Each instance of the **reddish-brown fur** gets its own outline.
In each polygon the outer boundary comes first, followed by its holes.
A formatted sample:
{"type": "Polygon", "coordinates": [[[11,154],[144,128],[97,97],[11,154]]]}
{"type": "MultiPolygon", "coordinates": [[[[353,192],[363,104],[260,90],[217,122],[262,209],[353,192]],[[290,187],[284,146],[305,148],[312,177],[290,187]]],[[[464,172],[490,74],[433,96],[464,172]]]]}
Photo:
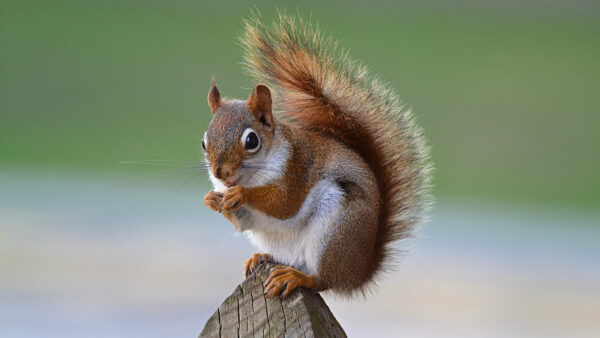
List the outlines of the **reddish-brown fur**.
{"type": "MultiPolygon", "coordinates": [[[[297,213],[310,189],[319,178],[315,172],[309,174],[308,170],[317,159],[313,158],[313,149],[320,147],[324,142],[321,135],[305,131],[282,121],[274,121],[271,110],[271,94],[267,87],[257,84],[245,105],[249,114],[237,111],[241,105],[234,106],[221,102],[210,103],[212,94],[220,97],[218,88],[213,84],[209,93],[209,104],[219,107],[214,113],[218,111],[222,114],[232,113],[231,117],[224,118],[220,114],[219,131],[225,135],[227,127],[239,124],[235,117],[239,115],[251,115],[254,119],[251,127],[260,132],[263,142],[268,145],[272,140],[274,128],[279,128],[291,146],[289,165],[286,168],[284,176],[268,185],[251,188],[236,185],[220,197],[214,192],[209,193],[205,199],[205,204],[215,211],[231,212],[239,209],[242,205],[247,204],[273,217],[280,219],[286,219],[297,213]],[[262,116],[271,127],[266,128],[259,123],[262,116]]],[[[240,165],[242,160],[248,156],[241,145],[236,143],[225,151],[224,146],[212,145],[207,149],[207,154],[211,161],[211,168],[215,177],[226,179],[230,176],[234,176],[240,165]]]]}
{"type": "MultiPolygon", "coordinates": [[[[209,92],[209,105],[215,115],[209,129],[210,145],[206,152],[215,177],[225,180],[234,176],[248,155],[233,135],[239,135],[245,126],[251,126],[260,136],[267,150],[273,145],[276,127],[290,146],[288,161],[282,176],[266,185],[248,188],[239,185],[229,189],[223,195],[211,191],[205,198],[205,204],[231,220],[233,213],[245,204],[272,217],[283,220],[297,214],[314,184],[326,177],[343,189],[344,198],[341,212],[334,221],[333,230],[320,257],[317,276],[307,275],[293,268],[281,267],[267,280],[267,294],[273,295],[283,291],[285,296],[296,286],[308,287],[316,291],[331,288],[344,295],[363,290],[391,260],[391,242],[408,237],[415,225],[421,221],[428,204],[429,167],[427,150],[423,144],[423,138],[410,113],[403,110],[389,90],[375,81],[368,80],[363,69],[343,56],[332,56],[336,46],[322,39],[320,33],[302,25],[298,28],[293,19],[282,15],[272,29],[268,28],[256,19],[247,25],[245,39],[247,65],[259,81],[269,83],[277,94],[275,103],[267,86],[257,85],[247,101],[223,101],[215,84],[209,92]],[[280,106],[282,120],[273,118],[272,104],[280,106]]],[[[245,263],[245,274],[252,270],[262,256],[256,255],[245,263]]]]}
{"type": "Polygon", "coordinates": [[[280,15],[272,27],[267,27],[257,17],[247,23],[243,41],[246,48],[246,61],[249,69],[258,81],[270,83],[277,93],[285,116],[317,134],[330,136],[341,141],[359,154],[376,176],[381,203],[378,213],[379,224],[374,255],[371,259],[369,278],[381,269],[385,263],[390,263],[390,243],[409,236],[415,224],[419,223],[428,205],[428,183],[430,178],[427,149],[423,145],[423,139],[409,112],[404,111],[388,88],[368,79],[363,68],[340,52],[336,43],[323,38],[319,32],[304,24],[302,20],[280,15]]]}

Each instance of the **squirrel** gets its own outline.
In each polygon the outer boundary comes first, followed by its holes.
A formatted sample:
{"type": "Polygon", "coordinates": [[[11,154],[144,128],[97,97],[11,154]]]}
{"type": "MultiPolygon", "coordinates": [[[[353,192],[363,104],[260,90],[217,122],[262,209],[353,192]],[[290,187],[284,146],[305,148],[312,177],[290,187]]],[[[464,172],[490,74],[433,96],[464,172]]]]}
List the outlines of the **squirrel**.
{"type": "Polygon", "coordinates": [[[316,292],[330,290],[339,295],[348,296],[368,291],[381,274],[393,266],[398,252],[393,243],[411,236],[414,228],[425,220],[430,201],[431,167],[428,148],[412,113],[401,104],[389,87],[368,76],[364,67],[351,59],[333,40],[323,38],[319,30],[308,25],[300,18],[280,14],[271,26],[266,26],[257,15],[245,22],[245,32],[241,40],[245,53],[245,65],[257,82],[247,100],[223,99],[214,80],[207,96],[212,118],[202,141],[209,177],[215,188],[204,197],[205,206],[226,216],[237,232],[244,232],[260,251],[245,262],[243,275],[246,279],[263,261],[276,263],[264,285],[267,297],[285,297],[297,287],[304,287],[316,292]]]}

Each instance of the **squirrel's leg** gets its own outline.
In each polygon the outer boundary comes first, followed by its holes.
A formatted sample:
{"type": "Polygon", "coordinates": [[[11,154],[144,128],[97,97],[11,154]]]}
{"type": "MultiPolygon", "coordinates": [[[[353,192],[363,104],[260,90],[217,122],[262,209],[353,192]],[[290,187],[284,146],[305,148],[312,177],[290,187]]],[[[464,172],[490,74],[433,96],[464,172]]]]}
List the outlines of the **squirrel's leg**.
{"type": "Polygon", "coordinates": [[[248,278],[249,275],[253,273],[258,266],[260,264],[265,263],[269,263],[273,262],[272,256],[270,254],[262,253],[255,253],[250,258],[246,260],[244,264],[243,273],[244,279],[248,278]]]}
{"type": "Polygon", "coordinates": [[[297,287],[304,287],[316,292],[324,290],[325,288],[321,282],[317,280],[315,276],[306,274],[298,270],[288,266],[276,266],[273,270],[264,284],[265,288],[265,294],[269,297],[274,297],[280,294],[284,298],[297,287]]]}
{"type": "Polygon", "coordinates": [[[379,267],[376,249],[378,229],[378,215],[379,205],[376,200],[368,200],[371,198],[375,199],[377,195],[366,193],[366,189],[361,191],[355,186],[349,185],[346,191],[346,200],[344,210],[334,222],[332,234],[327,238],[319,260],[317,275],[321,281],[340,294],[349,294],[366,286],[373,276],[375,270],[379,267]]]}

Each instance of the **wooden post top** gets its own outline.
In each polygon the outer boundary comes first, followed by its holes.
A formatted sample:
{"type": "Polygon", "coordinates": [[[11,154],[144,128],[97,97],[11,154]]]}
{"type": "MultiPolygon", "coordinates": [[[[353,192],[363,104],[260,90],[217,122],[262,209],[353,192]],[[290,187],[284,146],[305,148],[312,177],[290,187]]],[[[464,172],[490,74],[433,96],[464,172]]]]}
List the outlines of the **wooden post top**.
{"type": "Polygon", "coordinates": [[[263,264],[241,284],[237,286],[231,295],[225,300],[208,320],[199,337],[346,337],[345,333],[320,295],[303,288],[297,288],[286,299],[274,298],[269,298],[264,295],[263,283],[268,277],[272,264],[263,264]]]}

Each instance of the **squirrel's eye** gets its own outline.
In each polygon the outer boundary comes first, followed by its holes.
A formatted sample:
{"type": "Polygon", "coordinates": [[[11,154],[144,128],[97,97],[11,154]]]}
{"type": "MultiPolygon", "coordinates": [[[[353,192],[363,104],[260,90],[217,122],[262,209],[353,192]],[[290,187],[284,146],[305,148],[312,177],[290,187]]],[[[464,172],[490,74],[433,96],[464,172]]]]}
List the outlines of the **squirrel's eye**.
{"type": "Polygon", "coordinates": [[[248,128],[249,129],[246,129],[243,135],[242,140],[244,145],[244,149],[249,152],[254,152],[258,150],[260,146],[260,139],[258,136],[252,129],[248,128]]]}
{"type": "Polygon", "coordinates": [[[202,148],[206,151],[205,141],[203,139],[202,142],[202,148]]]}
{"type": "Polygon", "coordinates": [[[258,137],[254,132],[250,132],[247,136],[246,138],[245,145],[245,149],[247,150],[251,150],[257,148],[259,145],[259,141],[258,137]]]}

